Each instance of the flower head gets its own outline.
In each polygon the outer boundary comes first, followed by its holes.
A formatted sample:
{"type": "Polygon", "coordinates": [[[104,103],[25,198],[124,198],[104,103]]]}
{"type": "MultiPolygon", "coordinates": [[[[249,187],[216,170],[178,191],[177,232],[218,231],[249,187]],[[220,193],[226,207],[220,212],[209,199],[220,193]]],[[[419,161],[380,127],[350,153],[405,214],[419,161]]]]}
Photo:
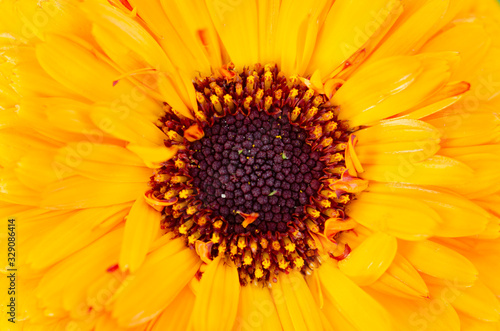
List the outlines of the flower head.
{"type": "MultiPolygon", "coordinates": [[[[0,7],[6,18],[0,24],[0,179],[0,215],[16,224],[18,258],[1,272],[16,271],[18,307],[12,318],[27,329],[111,330],[120,329],[155,330],[485,330],[499,328],[500,314],[497,257],[500,252],[499,168],[499,44],[500,10],[494,0],[470,1],[251,1],[195,0],[179,1],[52,0],[40,2],[2,1],[0,7]]],[[[0,305],[9,314],[8,296],[0,305]]]]}

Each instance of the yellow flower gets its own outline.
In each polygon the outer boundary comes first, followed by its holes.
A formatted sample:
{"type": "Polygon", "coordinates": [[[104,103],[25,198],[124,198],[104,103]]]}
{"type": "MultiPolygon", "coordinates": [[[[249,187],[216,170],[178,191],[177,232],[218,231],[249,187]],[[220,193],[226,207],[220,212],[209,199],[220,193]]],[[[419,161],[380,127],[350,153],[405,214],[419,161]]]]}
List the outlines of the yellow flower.
{"type": "Polygon", "coordinates": [[[175,1],[101,0],[0,1],[0,203],[2,249],[1,330],[239,330],[498,330],[500,326],[500,265],[500,155],[500,9],[494,0],[307,0],[183,0],[175,1]]]}

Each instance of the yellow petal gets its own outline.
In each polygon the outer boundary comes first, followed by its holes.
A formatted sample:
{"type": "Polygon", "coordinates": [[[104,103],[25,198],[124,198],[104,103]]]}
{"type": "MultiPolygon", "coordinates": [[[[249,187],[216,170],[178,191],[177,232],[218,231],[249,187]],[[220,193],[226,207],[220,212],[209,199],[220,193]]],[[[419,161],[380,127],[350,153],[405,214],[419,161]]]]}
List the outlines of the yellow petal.
{"type": "Polygon", "coordinates": [[[418,272],[401,254],[397,253],[391,264],[387,270],[376,282],[371,285],[372,288],[380,292],[405,298],[414,299],[417,297],[429,297],[429,292],[426,284],[418,272]]]}
{"type": "Polygon", "coordinates": [[[375,233],[365,240],[344,259],[338,262],[338,266],[340,270],[356,283],[361,286],[369,285],[376,281],[389,267],[393,260],[397,250],[397,240],[392,236],[382,233],[375,233]]]}
{"type": "Polygon", "coordinates": [[[186,286],[159,317],[155,323],[153,328],[150,329],[153,331],[165,331],[188,330],[189,325],[194,304],[196,298],[188,286],[186,286]]]}
{"type": "Polygon", "coordinates": [[[217,329],[223,331],[232,329],[235,322],[238,307],[238,303],[240,292],[240,286],[237,268],[226,264],[225,260],[219,256],[210,263],[202,277],[193,312],[193,326],[196,331],[206,330],[208,331],[217,329]]]}
{"type": "Polygon", "coordinates": [[[112,313],[113,317],[117,318],[120,325],[125,326],[132,326],[144,323],[152,319],[161,313],[175,298],[190,281],[198,269],[201,263],[198,256],[191,250],[184,245],[183,239],[177,239],[169,242],[165,245],[149,255],[140,269],[134,274],[125,280],[122,287],[118,290],[113,302],[112,313]],[[143,302],[138,306],[137,302],[143,302]]]}
{"type": "Polygon", "coordinates": [[[446,287],[438,286],[431,286],[430,289],[433,296],[438,297],[438,296],[449,302],[456,310],[464,314],[477,319],[489,322],[500,322],[500,302],[496,296],[479,280],[470,287],[462,288],[459,284],[449,283],[446,287]]]}
{"type": "Polygon", "coordinates": [[[401,159],[401,163],[397,165],[364,165],[365,172],[361,176],[362,178],[381,182],[396,182],[420,185],[430,185],[446,187],[453,187],[473,179],[473,170],[466,164],[448,157],[439,155],[435,155],[422,162],[413,163],[411,159],[401,159]]]}
{"type": "Polygon", "coordinates": [[[373,40],[374,43],[379,40],[385,32],[387,28],[391,26],[395,19],[401,12],[401,6],[399,1],[393,1],[381,0],[365,2],[356,2],[345,0],[337,0],[330,9],[318,37],[315,50],[310,62],[308,70],[311,73],[320,68],[325,76],[329,75],[343,62],[361,48],[373,40]]]}
{"type": "Polygon", "coordinates": [[[162,164],[167,161],[174,157],[177,153],[178,149],[176,146],[169,147],[163,146],[143,146],[132,144],[128,144],[127,148],[141,158],[148,167],[153,168],[158,168],[162,167],[162,164]]]}
{"type": "Polygon", "coordinates": [[[399,242],[399,250],[402,255],[419,271],[434,277],[459,283],[463,286],[470,286],[476,282],[478,275],[477,269],[471,262],[463,256],[451,249],[445,246],[427,240],[419,242],[399,242]]]}
{"type": "Polygon", "coordinates": [[[41,203],[43,207],[58,209],[73,209],[99,207],[118,204],[128,202],[134,200],[139,192],[143,192],[147,190],[147,185],[144,183],[116,183],[97,181],[78,176],[74,176],[55,182],[49,185],[44,192],[41,203]]]}
{"type": "Polygon", "coordinates": [[[422,202],[415,199],[399,196],[395,194],[383,194],[368,192],[364,192],[359,195],[359,198],[350,203],[346,210],[347,214],[357,222],[367,227],[376,231],[381,231],[394,236],[407,240],[421,240],[433,235],[435,229],[440,220],[439,215],[433,210],[422,202]]]}
{"type": "Polygon", "coordinates": [[[280,274],[277,284],[274,284],[271,290],[275,305],[284,330],[316,330],[321,329],[322,325],[321,319],[319,313],[319,309],[314,300],[310,290],[305,281],[303,275],[298,272],[292,272],[289,274],[280,274]]]}
{"type": "Polygon", "coordinates": [[[134,203],[127,217],[125,228],[125,232],[119,262],[121,270],[124,271],[129,270],[132,274],[141,266],[152,243],[156,237],[160,229],[161,213],[149,206],[144,199],[142,193],[134,203]]]}
{"type": "Polygon", "coordinates": [[[271,331],[280,329],[281,325],[276,308],[268,288],[251,283],[246,286],[241,287],[237,318],[232,331],[254,330],[257,331],[271,331]]]}
{"type": "Polygon", "coordinates": [[[65,258],[76,251],[92,243],[98,238],[109,232],[111,228],[115,226],[122,221],[131,205],[122,205],[99,208],[87,209],[75,212],[67,216],[51,229],[33,249],[28,256],[28,262],[36,269],[41,269],[65,258]],[[103,227],[103,223],[106,223],[103,227]]]}
{"type": "Polygon", "coordinates": [[[416,186],[396,184],[390,184],[374,183],[370,186],[369,191],[385,194],[393,194],[414,199],[424,203],[439,214],[441,220],[435,230],[435,235],[443,237],[455,237],[476,235],[482,233],[485,229],[491,218],[490,214],[469,200],[457,195],[435,189],[433,190],[416,186]]]}
{"type": "Polygon", "coordinates": [[[370,296],[349,279],[328,259],[320,268],[315,271],[319,273],[320,280],[324,289],[323,293],[351,324],[358,330],[392,330],[389,316],[386,310],[370,296]]]}
{"type": "Polygon", "coordinates": [[[418,330],[441,331],[445,330],[456,331],[461,331],[459,317],[451,305],[445,300],[439,297],[429,299],[411,300],[403,299],[388,295],[380,294],[370,290],[370,294],[390,312],[395,325],[394,329],[399,330],[420,331],[418,330]]]}

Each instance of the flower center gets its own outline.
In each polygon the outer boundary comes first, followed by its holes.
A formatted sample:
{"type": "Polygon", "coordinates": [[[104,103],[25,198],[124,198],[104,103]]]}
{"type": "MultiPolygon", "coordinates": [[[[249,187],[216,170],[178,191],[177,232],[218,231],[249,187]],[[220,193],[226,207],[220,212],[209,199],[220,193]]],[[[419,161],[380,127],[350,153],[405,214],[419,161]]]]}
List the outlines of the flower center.
{"type": "Polygon", "coordinates": [[[179,150],[175,157],[165,162],[151,179],[151,190],[146,193],[147,202],[163,213],[163,228],[177,236],[184,236],[187,245],[193,248],[206,262],[220,255],[233,262],[238,269],[241,283],[246,284],[251,281],[274,282],[278,273],[296,269],[306,274],[319,265],[319,247],[324,247],[325,240],[335,247],[335,239],[342,230],[348,229],[344,209],[357,189],[357,179],[346,170],[346,151],[350,138],[350,129],[346,124],[336,120],[336,109],[327,102],[325,97],[307,86],[299,77],[285,77],[276,66],[256,66],[252,69],[246,68],[240,72],[226,66],[212,76],[198,79],[194,82],[198,106],[190,119],[165,104],[166,113],[157,124],[167,135],[166,146],[176,146],[179,150]]]}
{"type": "Polygon", "coordinates": [[[288,223],[293,221],[292,215],[299,219],[305,216],[304,206],[308,204],[312,195],[321,187],[319,179],[323,174],[324,163],[319,160],[320,153],[312,151],[311,146],[306,142],[307,132],[302,127],[290,125],[288,117],[289,111],[286,106],[279,114],[271,115],[253,109],[247,117],[240,113],[215,119],[213,126],[205,129],[205,137],[191,145],[196,151],[193,155],[194,163],[200,166],[191,168],[189,172],[193,179],[193,185],[200,189],[199,199],[203,202],[205,207],[213,211],[213,216],[222,216],[228,223],[227,234],[251,234],[257,231],[264,233],[268,231],[284,233],[288,231],[288,223]],[[243,215],[253,213],[256,218],[251,224],[245,224],[243,215]]]}

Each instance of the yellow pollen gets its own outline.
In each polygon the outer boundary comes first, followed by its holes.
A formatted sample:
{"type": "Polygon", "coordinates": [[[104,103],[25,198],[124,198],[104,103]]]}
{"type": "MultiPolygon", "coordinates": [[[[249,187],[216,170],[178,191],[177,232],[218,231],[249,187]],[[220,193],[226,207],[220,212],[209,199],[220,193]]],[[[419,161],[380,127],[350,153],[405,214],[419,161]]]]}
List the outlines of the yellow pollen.
{"type": "Polygon", "coordinates": [[[279,241],[276,240],[272,242],[272,249],[278,251],[279,251],[281,247],[279,241]]]}
{"type": "Polygon", "coordinates": [[[231,241],[230,248],[230,254],[232,255],[236,255],[238,250],[238,247],[232,242],[231,241]]]}
{"type": "Polygon", "coordinates": [[[247,110],[249,110],[252,102],[253,100],[254,99],[250,96],[248,96],[245,100],[243,104],[244,108],[247,110]]]}
{"type": "Polygon", "coordinates": [[[273,99],[271,96],[267,96],[265,99],[265,102],[264,107],[266,111],[269,110],[272,105],[273,99]]]}
{"type": "Polygon", "coordinates": [[[201,226],[205,225],[207,222],[207,218],[205,215],[197,219],[197,224],[201,226]]]}
{"type": "Polygon", "coordinates": [[[227,247],[225,239],[224,240],[219,246],[218,250],[219,254],[223,255],[226,251],[227,247]]]}
{"type": "Polygon", "coordinates": [[[179,192],[179,190],[171,189],[164,195],[164,199],[169,200],[177,196],[179,192]]]}
{"type": "Polygon", "coordinates": [[[211,101],[214,107],[214,108],[218,114],[222,114],[222,106],[220,102],[218,97],[215,95],[211,95],[210,98],[211,101]]]}
{"type": "Polygon", "coordinates": [[[338,200],[339,203],[346,204],[350,201],[350,199],[349,195],[345,194],[346,195],[342,195],[338,200]]]}
{"type": "Polygon", "coordinates": [[[316,107],[311,107],[307,112],[305,117],[307,121],[308,120],[309,120],[317,114],[318,110],[318,108],[316,107]]]}
{"type": "Polygon", "coordinates": [[[288,252],[294,252],[296,247],[296,245],[295,244],[291,242],[289,238],[285,238],[284,240],[284,244],[285,248],[288,252]]]}
{"type": "Polygon", "coordinates": [[[294,88],[290,90],[289,97],[292,99],[296,98],[298,94],[298,90],[294,88]]]}
{"type": "Polygon", "coordinates": [[[172,207],[173,210],[177,211],[181,210],[187,205],[187,201],[185,201],[183,202],[174,204],[172,207]]]}
{"type": "Polygon", "coordinates": [[[301,108],[297,107],[296,106],[292,112],[291,117],[291,121],[294,122],[297,120],[300,114],[301,110],[301,108]]]}
{"type": "Polygon", "coordinates": [[[264,276],[264,272],[262,266],[262,265],[258,266],[257,265],[255,272],[255,277],[258,279],[262,278],[264,276]]]}
{"type": "Polygon", "coordinates": [[[256,102],[260,102],[262,99],[264,95],[264,91],[263,89],[259,89],[256,94],[256,102]]]}
{"type": "Polygon", "coordinates": [[[323,101],[324,101],[322,96],[320,95],[319,95],[315,97],[313,101],[313,106],[317,107],[323,103],[323,101]]]}
{"type": "Polygon", "coordinates": [[[269,71],[267,71],[264,75],[265,89],[267,90],[271,87],[273,80],[273,74],[269,71]]]}
{"type": "Polygon", "coordinates": [[[330,111],[325,113],[320,117],[320,121],[330,121],[333,117],[334,113],[330,111]]]}
{"type": "Polygon", "coordinates": [[[170,140],[179,142],[183,142],[183,137],[181,136],[176,132],[172,130],[171,130],[167,132],[167,136],[168,136],[170,140]]]}
{"type": "Polygon", "coordinates": [[[186,165],[184,161],[177,159],[175,162],[175,164],[176,168],[180,169],[184,169],[186,165]]]}
{"type": "Polygon", "coordinates": [[[314,90],[310,89],[309,89],[304,93],[303,100],[307,101],[311,99],[314,95],[314,90]]]}
{"type": "Polygon", "coordinates": [[[329,133],[335,131],[337,129],[337,125],[338,126],[336,122],[332,121],[328,122],[325,126],[325,132],[329,133]]]}
{"type": "Polygon", "coordinates": [[[201,92],[196,92],[196,98],[198,102],[200,105],[204,105],[206,101],[205,97],[204,96],[201,92]]]}
{"type": "Polygon", "coordinates": [[[199,237],[201,237],[201,235],[200,231],[196,231],[196,232],[188,237],[188,240],[189,244],[194,244],[199,237]]]}
{"type": "Polygon", "coordinates": [[[228,94],[227,94],[225,95],[224,96],[224,102],[228,107],[232,109],[234,108],[234,104],[232,96],[228,94]]]}
{"type": "Polygon", "coordinates": [[[171,182],[175,184],[180,183],[186,182],[188,179],[188,177],[184,176],[174,176],[171,178],[171,182]]]}
{"type": "Polygon", "coordinates": [[[282,253],[280,253],[277,255],[277,259],[279,264],[279,268],[284,269],[286,269],[289,265],[289,261],[287,261],[284,257],[282,253]]]}
{"type": "Polygon", "coordinates": [[[250,250],[246,250],[244,254],[243,260],[243,264],[246,265],[251,265],[251,264],[253,260],[252,255],[250,250]]]}
{"type": "Polygon", "coordinates": [[[220,242],[220,234],[218,232],[214,232],[212,236],[211,241],[212,243],[216,244],[220,242]]]}
{"type": "Polygon", "coordinates": [[[282,97],[282,93],[283,93],[281,89],[277,89],[279,90],[275,91],[275,96],[274,94],[275,99],[279,101],[279,99],[280,101],[282,97]]]}
{"type": "Polygon", "coordinates": [[[236,86],[236,88],[235,88],[237,96],[241,96],[243,92],[243,88],[241,83],[237,83],[236,86]]]}
{"type": "Polygon", "coordinates": [[[327,198],[336,198],[336,193],[334,191],[328,190],[324,190],[320,191],[320,194],[327,198]]]}
{"type": "Polygon", "coordinates": [[[190,206],[186,211],[187,214],[189,215],[193,215],[198,211],[198,207],[196,206],[190,206]]]}
{"type": "Polygon", "coordinates": [[[320,202],[320,206],[323,208],[329,208],[331,207],[331,203],[330,200],[321,200],[320,202]]]}
{"type": "Polygon", "coordinates": [[[248,93],[252,94],[254,90],[255,78],[254,76],[248,76],[247,79],[247,87],[248,93]]]}
{"type": "Polygon", "coordinates": [[[318,126],[315,127],[312,133],[312,134],[314,137],[314,139],[318,139],[322,136],[323,132],[322,131],[322,127],[318,125],[318,126]]]}
{"type": "Polygon", "coordinates": [[[215,229],[219,229],[222,228],[223,222],[221,220],[217,220],[213,225],[215,229]]]}
{"type": "Polygon", "coordinates": [[[322,146],[325,147],[331,146],[333,142],[333,139],[330,137],[328,137],[324,139],[323,140],[321,143],[322,146]]]}
{"type": "Polygon", "coordinates": [[[266,252],[265,252],[262,257],[262,265],[264,269],[269,269],[271,265],[271,261],[268,253],[266,252]]]}
{"type": "Polygon", "coordinates": [[[304,265],[304,259],[302,257],[298,256],[295,258],[294,259],[294,264],[296,268],[300,270],[304,265]]]}
{"type": "Polygon", "coordinates": [[[317,210],[313,208],[309,207],[307,209],[308,214],[312,216],[312,217],[316,219],[317,218],[320,216],[320,212],[317,210]]]}
{"type": "Polygon", "coordinates": [[[245,237],[242,237],[242,236],[238,238],[238,248],[243,249],[247,246],[245,237]]]}
{"type": "Polygon", "coordinates": [[[261,238],[260,243],[261,247],[264,249],[266,249],[268,246],[268,240],[264,238],[261,238]]]}
{"type": "Polygon", "coordinates": [[[171,177],[171,175],[167,174],[156,174],[154,177],[154,181],[159,182],[164,182],[168,181],[171,177]]]}
{"type": "Polygon", "coordinates": [[[335,148],[336,151],[342,151],[346,149],[347,148],[347,144],[345,143],[340,143],[336,145],[335,148]]]}
{"type": "Polygon", "coordinates": [[[194,222],[192,219],[190,219],[179,227],[179,233],[183,234],[187,234],[188,230],[193,226],[194,222]]]}
{"type": "Polygon", "coordinates": [[[319,232],[319,228],[318,225],[311,220],[309,219],[307,219],[305,223],[309,230],[314,233],[318,233],[319,232]]]}
{"type": "Polygon", "coordinates": [[[179,193],[179,197],[182,199],[186,199],[193,194],[193,190],[191,189],[185,189],[183,190],[179,193]]]}

